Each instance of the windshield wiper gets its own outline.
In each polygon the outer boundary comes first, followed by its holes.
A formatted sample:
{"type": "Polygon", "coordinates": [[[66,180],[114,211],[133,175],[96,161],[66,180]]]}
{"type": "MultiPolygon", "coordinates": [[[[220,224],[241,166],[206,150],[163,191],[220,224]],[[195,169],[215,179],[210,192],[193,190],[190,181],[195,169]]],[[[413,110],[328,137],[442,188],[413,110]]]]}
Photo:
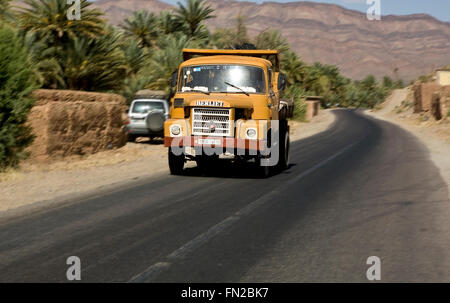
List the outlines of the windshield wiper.
{"type": "Polygon", "coordinates": [[[242,88],[232,84],[226,81],[224,81],[224,83],[230,86],[239,90],[245,94],[245,95],[250,96],[248,92],[247,92],[243,89],[242,88]]]}

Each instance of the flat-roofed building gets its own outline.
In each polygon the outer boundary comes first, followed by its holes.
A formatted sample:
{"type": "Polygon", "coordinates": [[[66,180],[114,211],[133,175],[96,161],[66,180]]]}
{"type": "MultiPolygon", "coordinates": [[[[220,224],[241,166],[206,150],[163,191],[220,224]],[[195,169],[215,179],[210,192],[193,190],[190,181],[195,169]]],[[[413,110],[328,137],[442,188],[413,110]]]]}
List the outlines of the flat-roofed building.
{"type": "Polygon", "coordinates": [[[439,85],[445,86],[450,85],[450,70],[437,70],[436,75],[437,75],[437,79],[436,80],[439,85]]]}

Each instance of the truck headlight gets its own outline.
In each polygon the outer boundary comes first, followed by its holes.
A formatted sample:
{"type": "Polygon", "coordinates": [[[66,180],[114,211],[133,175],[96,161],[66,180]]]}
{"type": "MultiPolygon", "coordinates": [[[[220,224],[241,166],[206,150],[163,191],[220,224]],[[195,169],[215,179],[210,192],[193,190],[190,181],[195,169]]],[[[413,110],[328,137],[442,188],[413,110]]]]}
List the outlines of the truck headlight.
{"type": "Polygon", "coordinates": [[[255,128],[247,128],[246,131],[246,135],[247,139],[257,139],[257,129],[255,128]]]}
{"type": "Polygon", "coordinates": [[[181,129],[180,125],[175,124],[170,126],[170,132],[172,136],[179,136],[181,133],[181,129]]]}

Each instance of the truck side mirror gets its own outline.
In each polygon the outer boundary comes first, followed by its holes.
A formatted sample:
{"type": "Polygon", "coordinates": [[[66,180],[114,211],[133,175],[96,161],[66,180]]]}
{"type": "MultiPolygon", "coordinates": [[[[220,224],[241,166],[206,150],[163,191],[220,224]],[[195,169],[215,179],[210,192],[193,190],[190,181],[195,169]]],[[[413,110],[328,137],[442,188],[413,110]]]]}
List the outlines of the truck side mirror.
{"type": "Polygon", "coordinates": [[[177,84],[178,72],[177,70],[173,72],[171,78],[171,86],[172,90],[174,88],[176,88],[177,84]]]}
{"type": "Polygon", "coordinates": [[[278,76],[278,91],[283,91],[285,89],[286,85],[286,75],[280,73],[278,76]]]}

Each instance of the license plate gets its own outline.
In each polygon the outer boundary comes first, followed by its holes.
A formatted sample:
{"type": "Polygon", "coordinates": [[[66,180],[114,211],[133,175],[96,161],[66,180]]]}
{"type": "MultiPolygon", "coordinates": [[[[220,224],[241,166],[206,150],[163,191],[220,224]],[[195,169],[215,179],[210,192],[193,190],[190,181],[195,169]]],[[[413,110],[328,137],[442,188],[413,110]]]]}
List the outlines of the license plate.
{"type": "Polygon", "coordinates": [[[198,139],[198,144],[203,145],[219,145],[221,144],[221,140],[219,139],[198,139]]]}

